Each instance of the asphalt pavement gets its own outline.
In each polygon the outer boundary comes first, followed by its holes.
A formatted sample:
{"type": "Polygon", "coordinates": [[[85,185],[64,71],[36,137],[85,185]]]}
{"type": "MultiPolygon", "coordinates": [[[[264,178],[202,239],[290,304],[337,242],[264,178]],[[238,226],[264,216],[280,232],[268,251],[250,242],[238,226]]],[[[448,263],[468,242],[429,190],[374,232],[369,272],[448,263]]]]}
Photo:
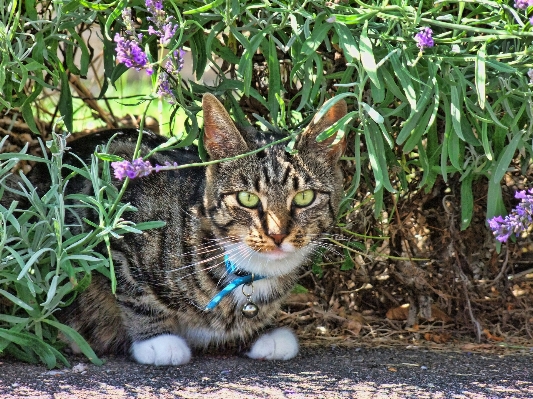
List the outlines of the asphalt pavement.
{"type": "Polygon", "coordinates": [[[107,357],[104,366],[94,366],[81,357],[70,358],[71,367],[49,370],[42,366],[30,365],[0,357],[0,398],[70,399],[75,398],[219,398],[362,398],[533,398],[533,354],[526,351],[520,354],[504,355],[462,352],[438,352],[415,348],[344,348],[334,347],[305,347],[295,359],[288,361],[259,361],[236,355],[197,355],[189,364],[177,367],[160,367],[140,365],[125,358],[107,357]]]}

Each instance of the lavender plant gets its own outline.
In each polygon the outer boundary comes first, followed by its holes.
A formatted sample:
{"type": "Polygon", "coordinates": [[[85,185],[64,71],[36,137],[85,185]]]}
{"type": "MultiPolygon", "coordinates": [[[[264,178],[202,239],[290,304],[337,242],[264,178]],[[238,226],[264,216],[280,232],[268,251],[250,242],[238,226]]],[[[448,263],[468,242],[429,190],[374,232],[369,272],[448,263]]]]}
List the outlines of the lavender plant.
{"type": "Polygon", "coordinates": [[[111,257],[97,252],[96,247],[101,244],[109,245],[109,237],[129,233],[139,233],[145,229],[160,227],[164,224],[159,222],[136,225],[123,219],[123,213],[136,210],[130,205],[118,203],[118,190],[111,184],[108,161],[102,163],[94,156],[91,164],[79,169],[61,162],[66,148],[66,136],[54,135],[54,140],[47,143],[51,156],[42,158],[26,154],[26,149],[16,154],[0,154],[0,165],[1,191],[13,192],[22,202],[27,202],[27,207],[14,201],[8,209],[0,205],[0,285],[0,352],[9,353],[29,362],[41,361],[51,368],[59,361],[68,366],[68,362],[59,350],[65,344],[57,338],[59,332],[70,338],[93,363],[102,364],[84,339],[73,329],[58,322],[53,315],[58,308],[72,302],[78,294],[90,284],[91,272],[96,271],[109,275],[111,284],[115,284],[111,257]],[[39,193],[32,183],[22,175],[19,184],[13,185],[8,178],[11,169],[20,159],[46,163],[52,184],[47,192],[39,193]],[[80,207],[85,207],[99,215],[98,224],[88,226],[78,219],[78,224],[71,222],[67,225],[65,217],[70,212],[78,212],[80,207]],[[93,194],[66,194],[65,189],[71,179],[80,175],[92,182],[93,194]],[[77,235],[72,231],[81,231],[77,235]]]}
{"type": "Polygon", "coordinates": [[[125,28],[124,33],[125,37],[119,32],[115,33],[114,41],[116,45],[116,60],[129,68],[133,68],[139,71],[143,68],[148,75],[153,75],[155,66],[157,78],[153,80],[157,96],[164,98],[171,104],[175,104],[175,95],[172,89],[177,86],[184,63],[185,52],[182,48],[172,49],[165,54],[165,48],[172,43],[179,26],[172,16],[168,16],[163,7],[163,2],[159,0],[145,0],[147,15],[146,19],[150,24],[147,29],[147,35],[158,38],[159,53],[157,62],[149,63],[149,55],[142,49],[144,33],[137,33],[132,18],[132,8],[125,8],[121,14],[123,23],[125,28]]]}

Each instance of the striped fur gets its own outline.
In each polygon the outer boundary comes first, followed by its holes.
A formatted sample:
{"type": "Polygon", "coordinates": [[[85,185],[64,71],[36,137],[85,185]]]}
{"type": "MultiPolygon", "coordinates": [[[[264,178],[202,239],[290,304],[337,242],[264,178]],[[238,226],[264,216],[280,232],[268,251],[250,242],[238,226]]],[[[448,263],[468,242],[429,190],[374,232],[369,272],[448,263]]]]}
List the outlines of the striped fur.
{"type": "MultiPolygon", "coordinates": [[[[136,222],[151,220],[165,220],[165,227],[140,234],[130,234],[112,243],[118,281],[118,291],[116,297],[111,294],[108,281],[103,276],[94,276],[90,286],[71,307],[61,311],[61,318],[79,331],[100,354],[127,352],[132,343],[165,334],[179,335],[193,348],[202,348],[229,343],[247,343],[259,332],[271,324],[282,303],[295,284],[299,268],[316,250],[321,235],[334,223],[339,202],[342,195],[342,176],[337,161],[343,150],[343,141],[331,147],[331,140],[317,144],[315,137],[346,113],[346,104],[340,101],[322,119],[314,121],[302,134],[296,146],[297,154],[289,155],[282,145],[276,145],[251,156],[202,168],[191,168],[155,174],[131,181],[123,201],[132,203],[139,211],[125,216],[136,222]],[[266,277],[254,283],[252,300],[259,305],[259,315],[252,319],[243,318],[240,310],[246,299],[239,287],[210,312],[202,309],[235,275],[227,275],[224,263],[225,253],[238,266],[240,273],[253,273],[266,277]],[[260,205],[253,210],[240,205],[236,194],[242,190],[259,196],[260,205]],[[308,189],[314,190],[315,198],[311,205],[299,208],[292,203],[295,194],[308,189]]],[[[257,148],[279,137],[270,134],[237,129],[220,103],[211,95],[205,95],[203,102],[205,125],[204,143],[211,160],[231,157],[257,148]]],[[[154,163],[175,162],[182,164],[197,160],[193,152],[182,149],[157,153],[150,160],[154,163]]],[[[131,157],[137,135],[136,131],[123,131],[115,140],[111,151],[126,158],[131,157]]],[[[81,139],[72,144],[73,151],[86,151],[116,132],[108,132],[81,139]]],[[[158,136],[145,132],[143,152],[147,152],[162,141],[158,136]]]]}

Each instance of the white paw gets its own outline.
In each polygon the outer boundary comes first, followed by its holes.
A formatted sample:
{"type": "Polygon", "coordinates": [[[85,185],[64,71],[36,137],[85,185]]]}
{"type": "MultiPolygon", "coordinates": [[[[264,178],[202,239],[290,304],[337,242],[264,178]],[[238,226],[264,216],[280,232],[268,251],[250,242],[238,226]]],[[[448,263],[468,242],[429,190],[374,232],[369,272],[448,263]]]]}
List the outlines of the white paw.
{"type": "Polygon", "coordinates": [[[165,365],[181,365],[189,362],[191,358],[191,352],[185,340],[179,336],[173,335],[161,335],[142,341],[137,341],[132,344],[131,351],[132,356],[137,362],[142,364],[165,365]]]}
{"type": "Polygon", "coordinates": [[[247,354],[248,357],[255,359],[280,360],[288,360],[293,358],[298,354],[299,348],[298,340],[294,333],[289,328],[277,328],[259,337],[252,346],[251,350],[247,354]]]}

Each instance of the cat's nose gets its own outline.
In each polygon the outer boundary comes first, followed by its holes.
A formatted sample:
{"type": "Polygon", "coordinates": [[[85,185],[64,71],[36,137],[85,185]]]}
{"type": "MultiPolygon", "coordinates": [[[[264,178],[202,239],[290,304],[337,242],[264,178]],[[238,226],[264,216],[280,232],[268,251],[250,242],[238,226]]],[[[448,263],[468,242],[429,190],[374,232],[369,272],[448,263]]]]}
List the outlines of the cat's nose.
{"type": "Polygon", "coordinates": [[[273,239],[276,245],[280,245],[284,239],[286,236],[287,238],[287,234],[270,234],[269,236],[273,239]]]}

